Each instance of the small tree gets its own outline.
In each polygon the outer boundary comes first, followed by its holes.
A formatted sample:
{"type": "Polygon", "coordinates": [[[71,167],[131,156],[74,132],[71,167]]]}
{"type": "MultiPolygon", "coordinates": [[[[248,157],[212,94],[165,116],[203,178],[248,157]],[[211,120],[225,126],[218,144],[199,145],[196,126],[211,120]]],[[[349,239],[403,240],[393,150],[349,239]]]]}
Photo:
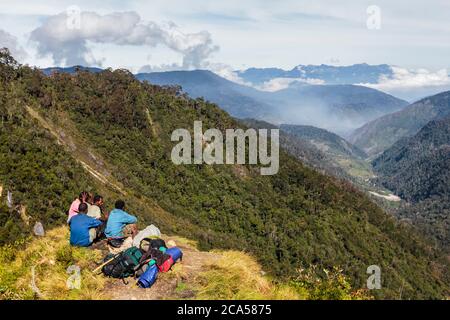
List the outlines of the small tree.
{"type": "Polygon", "coordinates": [[[15,78],[16,74],[17,74],[17,70],[20,66],[20,64],[14,59],[10,53],[9,49],[5,48],[0,48],[0,78],[3,83],[5,83],[15,78]]]}

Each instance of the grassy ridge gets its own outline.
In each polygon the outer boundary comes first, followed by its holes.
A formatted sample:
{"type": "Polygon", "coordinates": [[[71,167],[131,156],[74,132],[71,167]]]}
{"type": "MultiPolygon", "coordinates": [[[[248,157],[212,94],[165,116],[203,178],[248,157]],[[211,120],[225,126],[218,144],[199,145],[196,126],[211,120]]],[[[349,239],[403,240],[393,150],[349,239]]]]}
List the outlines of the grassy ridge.
{"type": "MultiPolygon", "coordinates": [[[[127,295],[141,294],[145,296],[146,291],[159,289],[130,289],[122,284],[115,287],[110,283],[122,281],[105,278],[102,274],[92,272],[103,257],[102,251],[85,248],[73,248],[68,244],[69,232],[68,227],[59,227],[49,231],[44,238],[31,238],[0,247],[0,300],[18,299],[71,300],[96,300],[109,299],[114,296],[127,297],[127,295]],[[73,277],[76,273],[67,269],[70,266],[78,266],[80,271],[79,287],[68,288],[67,282],[77,284],[73,277]]],[[[186,276],[186,262],[176,264],[172,271],[158,276],[158,282],[168,282],[175,277],[178,284],[174,291],[168,290],[162,293],[164,299],[180,299],[184,291],[193,291],[192,299],[267,299],[370,299],[366,292],[353,292],[347,279],[340,272],[331,272],[324,281],[311,273],[302,274],[290,283],[281,284],[262,274],[261,266],[250,255],[236,251],[215,251],[206,254],[198,273],[186,276]],[[208,261],[210,253],[219,259],[208,261]]],[[[177,242],[194,248],[195,242],[177,237],[177,242]]]]}

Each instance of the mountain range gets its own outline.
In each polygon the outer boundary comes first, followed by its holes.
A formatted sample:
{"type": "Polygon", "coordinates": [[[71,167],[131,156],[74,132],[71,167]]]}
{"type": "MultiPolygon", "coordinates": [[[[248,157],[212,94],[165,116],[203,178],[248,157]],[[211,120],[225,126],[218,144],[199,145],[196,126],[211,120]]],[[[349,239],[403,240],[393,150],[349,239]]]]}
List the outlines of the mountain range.
{"type": "Polygon", "coordinates": [[[285,70],[278,68],[251,68],[244,70],[239,70],[235,72],[245,81],[256,85],[260,85],[271,80],[278,78],[291,78],[301,80],[313,79],[323,81],[324,84],[347,84],[370,83],[377,83],[381,76],[391,77],[393,73],[391,68],[388,64],[372,65],[364,63],[347,66],[319,65],[299,65],[290,70],[285,70]]]}
{"type": "Polygon", "coordinates": [[[276,109],[277,114],[286,122],[292,124],[303,124],[311,125],[325,129],[344,135],[357,127],[381,116],[385,114],[394,112],[399,110],[406,106],[407,102],[377,90],[362,86],[350,85],[306,85],[294,84],[288,88],[274,92],[272,99],[275,101],[281,101],[282,105],[276,109]]]}
{"type": "Polygon", "coordinates": [[[448,261],[419,234],[407,225],[398,222],[378,207],[365,195],[350,184],[317,172],[283,150],[280,150],[280,170],[276,176],[260,176],[258,165],[175,165],[171,160],[171,134],[175,129],[186,128],[192,133],[194,120],[202,120],[205,128],[246,128],[215,105],[201,99],[192,99],[173,87],[166,88],[139,81],[127,70],[106,70],[96,73],[80,70],[73,73],[52,73],[49,77],[38,70],[19,65],[4,52],[0,58],[0,102],[1,113],[0,138],[0,179],[3,195],[8,191],[11,195],[14,206],[0,205],[0,234],[2,243],[8,243],[28,235],[34,222],[42,221],[47,229],[66,222],[65,209],[81,190],[104,194],[108,210],[116,199],[123,198],[127,201],[127,210],[137,215],[142,226],[155,223],[167,234],[178,234],[198,241],[200,248],[233,249],[251,253],[277,281],[288,281],[296,277],[300,269],[314,264],[320,269],[341,268],[350,278],[354,288],[366,287],[367,267],[376,263],[383,271],[383,288],[372,293],[378,298],[444,298],[448,292],[449,282],[447,273],[448,261]]]}
{"type": "Polygon", "coordinates": [[[401,100],[377,90],[361,86],[349,85],[319,85],[293,84],[288,88],[274,92],[262,91],[227,80],[209,71],[203,70],[136,74],[137,79],[160,85],[180,85],[184,91],[193,97],[202,97],[218,105],[233,116],[239,118],[252,118],[277,123],[304,124],[316,126],[340,133],[348,132],[369,121],[387,113],[396,111],[407,105],[406,101],[401,100]]]}

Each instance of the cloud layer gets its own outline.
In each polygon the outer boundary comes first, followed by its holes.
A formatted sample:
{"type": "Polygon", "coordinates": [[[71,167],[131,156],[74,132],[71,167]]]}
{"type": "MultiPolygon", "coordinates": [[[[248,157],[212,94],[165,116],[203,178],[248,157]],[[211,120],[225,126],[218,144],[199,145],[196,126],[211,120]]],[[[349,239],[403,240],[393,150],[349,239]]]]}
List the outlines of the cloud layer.
{"type": "Polygon", "coordinates": [[[174,23],[161,25],[151,21],[143,21],[136,12],[130,11],[101,15],[94,12],[62,13],[50,17],[40,26],[31,32],[30,39],[37,44],[37,51],[40,56],[51,56],[57,65],[86,65],[101,64],[101,61],[94,57],[89,46],[90,43],[99,44],[113,44],[123,46],[127,45],[155,47],[161,45],[181,54],[183,58],[181,66],[186,69],[191,68],[198,68],[218,47],[214,45],[210,34],[205,31],[194,33],[182,33],[174,23]]]}
{"type": "Polygon", "coordinates": [[[291,84],[296,83],[301,83],[305,84],[316,85],[325,84],[325,81],[320,79],[310,78],[274,78],[270,80],[265,82],[261,85],[259,86],[255,86],[255,88],[260,89],[258,90],[273,92],[281,90],[288,88],[291,84]]]}
{"type": "Polygon", "coordinates": [[[425,96],[435,94],[446,90],[450,90],[450,77],[447,69],[442,69],[434,72],[423,68],[414,70],[410,70],[393,66],[391,68],[393,72],[391,77],[381,76],[377,84],[361,83],[361,85],[381,90],[410,101],[416,100],[425,96]]]}

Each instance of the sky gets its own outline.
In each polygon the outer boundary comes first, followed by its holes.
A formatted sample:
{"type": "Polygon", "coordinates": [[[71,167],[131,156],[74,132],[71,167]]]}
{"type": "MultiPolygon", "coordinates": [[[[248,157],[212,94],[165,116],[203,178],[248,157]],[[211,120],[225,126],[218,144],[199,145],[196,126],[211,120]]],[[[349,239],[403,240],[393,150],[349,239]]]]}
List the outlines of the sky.
{"type": "MultiPolygon", "coordinates": [[[[364,62],[371,64],[385,63],[408,68],[420,68],[437,69],[449,67],[450,45],[450,0],[371,1],[359,0],[335,1],[303,1],[299,0],[263,1],[250,0],[208,1],[203,0],[127,1],[70,0],[12,1],[0,0],[0,41],[5,38],[5,32],[17,40],[23,62],[43,67],[65,63],[71,52],[56,52],[58,47],[70,47],[70,51],[77,51],[76,46],[82,46],[78,53],[87,55],[86,61],[93,65],[117,67],[129,67],[136,70],[145,65],[166,67],[175,64],[183,65],[183,58],[195,44],[204,46],[186,59],[203,59],[212,63],[225,64],[237,69],[249,67],[279,67],[289,69],[299,64],[338,64],[345,65],[364,62]],[[64,30],[55,17],[71,12],[75,18],[77,10],[81,11],[81,19],[73,24],[73,28],[64,30]],[[160,35],[154,28],[168,29],[175,25],[171,31],[180,33],[179,43],[174,44],[169,40],[157,39],[160,35]],[[367,12],[372,5],[379,9],[379,20],[376,13],[367,12]],[[127,41],[132,32],[143,32],[133,40],[127,41]],[[102,30],[97,32],[88,29],[97,27],[100,22],[102,30]],[[94,17],[82,19],[90,12],[94,17]],[[145,27],[153,23],[154,29],[145,27]],[[369,18],[373,23],[368,27],[369,18]]],[[[187,60],[185,67],[195,67],[195,60],[191,66],[187,60]]]]}
{"type": "Polygon", "coordinates": [[[168,0],[126,1],[72,0],[10,1],[0,0],[0,46],[8,46],[20,62],[41,67],[72,65],[79,64],[104,67],[127,68],[133,72],[187,69],[210,69],[232,79],[231,71],[253,67],[276,67],[291,69],[300,64],[320,64],[349,65],[357,63],[388,64],[404,68],[399,76],[404,77],[406,72],[420,73],[419,81],[430,78],[427,73],[431,74],[433,79],[448,76],[450,49],[450,0],[398,0],[394,1],[382,0],[313,1],[295,0],[236,0],[218,1],[196,0],[168,0]]]}

